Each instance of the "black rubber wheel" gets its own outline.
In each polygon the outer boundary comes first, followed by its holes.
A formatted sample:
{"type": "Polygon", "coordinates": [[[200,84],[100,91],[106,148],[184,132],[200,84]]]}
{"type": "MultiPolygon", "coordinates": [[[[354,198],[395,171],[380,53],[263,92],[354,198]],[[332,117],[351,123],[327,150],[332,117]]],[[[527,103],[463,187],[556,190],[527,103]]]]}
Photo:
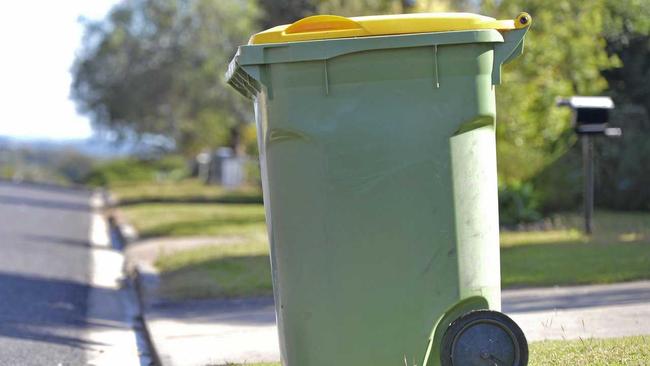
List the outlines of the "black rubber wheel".
{"type": "Polygon", "coordinates": [[[526,366],[528,362],[528,345],[524,333],[514,321],[504,314],[496,311],[486,310],[478,310],[465,314],[454,321],[448,328],[443,337],[441,348],[441,366],[526,366]]]}

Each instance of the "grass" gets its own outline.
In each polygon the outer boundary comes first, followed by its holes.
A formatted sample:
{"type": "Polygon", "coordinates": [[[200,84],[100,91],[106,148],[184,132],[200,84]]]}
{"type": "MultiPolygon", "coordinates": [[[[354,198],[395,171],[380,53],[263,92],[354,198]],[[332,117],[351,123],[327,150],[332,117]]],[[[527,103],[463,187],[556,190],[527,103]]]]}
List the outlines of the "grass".
{"type": "Polygon", "coordinates": [[[257,187],[246,187],[235,189],[226,189],[222,187],[214,185],[206,185],[197,179],[186,179],[181,181],[154,182],[146,183],[123,184],[111,187],[111,192],[116,196],[121,206],[144,203],[255,203],[262,204],[261,190],[257,187]]]}
{"type": "Polygon", "coordinates": [[[576,215],[558,215],[554,220],[568,229],[536,232],[504,232],[501,237],[502,253],[502,283],[504,287],[604,283],[609,283],[650,278],[650,213],[627,212],[597,212],[594,223],[595,231],[593,237],[587,237],[575,228],[581,225],[580,217],[576,215]]]}
{"type": "MultiPolygon", "coordinates": [[[[141,209],[138,225],[147,229],[146,234],[178,235],[195,233],[221,235],[240,235],[242,244],[214,245],[161,256],[157,264],[163,274],[163,293],[173,298],[201,298],[270,295],[272,290],[268,254],[268,248],[262,208],[254,205],[194,205],[169,207],[148,204],[127,208],[127,212],[136,212],[141,209]]],[[[607,283],[650,278],[650,214],[599,212],[596,217],[597,233],[591,238],[586,237],[574,228],[540,232],[503,232],[502,237],[502,282],[504,287],[607,283]]],[[[570,226],[577,217],[566,215],[556,218],[570,226]]]]}
{"type": "MultiPolygon", "coordinates": [[[[551,341],[537,342],[530,344],[529,366],[630,366],[644,366],[650,364],[650,336],[638,336],[603,340],[599,339],[576,340],[570,341],[551,341]]],[[[263,363],[261,364],[249,364],[246,366],[280,366],[280,363],[263,363]]]]}
{"type": "Polygon", "coordinates": [[[264,209],[262,205],[244,204],[202,204],[190,203],[182,204],[146,203],[147,204],[130,205],[119,209],[128,221],[133,224],[142,237],[209,235],[222,235],[245,234],[260,232],[265,232],[265,222],[264,209]]]}
{"type": "Polygon", "coordinates": [[[650,365],[650,336],[638,336],[603,340],[599,339],[576,340],[570,341],[548,341],[532,343],[530,347],[530,366],[562,366],[566,365],[577,366],[637,366],[650,365]]]}
{"type": "Polygon", "coordinates": [[[156,263],[157,268],[161,270],[162,279],[160,288],[163,296],[173,299],[204,298],[227,297],[268,296],[272,295],[271,271],[268,253],[268,246],[265,241],[251,241],[240,244],[228,244],[202,247],[173,254],[161,256],[156,263]]]}
{"type": "Polygon", "coordinates": [[[612,283],[633,280],[650,278],[650,244],[646,243],[624,244],[616,245],[588,244],[584,243],[574,244],[558,244],[532,245],[526,247],[508,248],[502,249],[502,283],[503,287],[524,286],[532,286],[604,283],[612,283]]]}
{"type": "MultiPolygon", "coordinates": [[[[218,187],[204,186],[195,181],[187,181],[180,185],[158,184],[116,187],[114,191],[125,206],[120,210],[144,237],[200,235],[238,236],[241,243],[208,246],[160,256],[156,264],[162,274],[162,292],[173,299],[270,295],[272,291],[263,207],[259,204],[244,204],[231,202],[254,202],[260,197],[256,188],[230,192],[218,187]]],[[[581,218],[577,215],[566,214],[553,217],[558,229],[547,231],[517,232],[503,232],[501,236],[502,278],[504,287],[591,283],[605,283],[650,278],[650,213],[601,212],[596,212],[594,236],[587,237],[580,232],[581,218]]],[[[547,341],[530,344],[530,366],[563,365],[591,366],[610,365],[650,365],[650,337],[630,337],[604,340],[547,341]]],[[[248,366],[281,366],[275,363],[261,363],[248,366]]]]}
{"type": "MultiPolygon", "coordinates": [[[[264,210],[262,204],[220,203],[231,193],[233,198],[238,194],[218,187],[201,185],[196,179],[177,185],[161,183],[142,186],[122,186],[114,191],[120,198],[132,202],[121,208],[121,212],[143,237],[194,236],[237,236],[242,244],[217,245],[161,256],[157,264],[162,271],[164,291],[173,298],[194,298],[266,295],[271,293],[271,286],[264,210]],[[177,200],[190,199],[190,203],[177,200]]],[[[556,215],[552,220],[556,229],[547,231],[515,232],[503,232],[501,236],[502,284],[506,287],[607,283],[650,278],[650,213],[598,211],[595,216],[595,231],[593,237],[586,237],[580,230],[582,222],[580,215],[570,214],[556,215]]],[[[255,190],[246,191],[253,197],[255,190]]]]}

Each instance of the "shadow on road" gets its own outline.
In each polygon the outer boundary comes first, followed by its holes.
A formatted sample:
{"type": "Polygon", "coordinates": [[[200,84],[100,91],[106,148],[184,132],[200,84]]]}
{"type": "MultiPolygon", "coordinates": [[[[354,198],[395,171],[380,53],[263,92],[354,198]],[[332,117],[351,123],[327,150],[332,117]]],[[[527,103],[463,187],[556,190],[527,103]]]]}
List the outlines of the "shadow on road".
{"type": "Polygon", "coordinates": [[[14,196],[0,195],[0,204],[6,205],[25,206],[48,209],[72,211],[79,211],[90,212],[92,207],[85,203],[68,202],[60,200],[53,200],[33,198],[22,196],[14,196]]]}
{"type": "Polygon", "coordinates": [[[547,311],[557,309],[565,309],[586,308],[604,306],[647,304],[650,306],[650,287],[646,286],[635,287],[633,284],[627,284],[615,285],[611,287],[603,286],[599,289],[595,289],[591,291],[585,291],[578,288],[574,291],[569,287],[555,291],[546,289],[541,293],[537,293],[535,289],[515,290],[508,293],[504,293],[503,300],[503,310],[508,313],[516,313],[540,311],[547,311]]]}
{"type": "MultiPolygon", "coordinates": [[[[82,337],[82,329],[91,326],[114,327],[110,324],[122,319],[86,319],[86,314],[88,293],[92,287],[81,283],[65,280],[35,277],[12,273],[0,272],[0,337],[12,338],[58,344],[85,349],[98,344],[82,337]]],[[[93,289],[93,291],[103,291],[109,296],[115,291],[104,289],[93,289]]]]}
{"type": "Polygon", "coordinates": [[[273,297],[258,297],[231,299],[222,299],[194,300],[179,302],[162,302],[151,307],[152,312],[160,314],[190,324],[199,324],[218,323],[224,325],[255,326],[276,325],[276,320],[273,297]]]}
{"type": "Polygon", "coordinates": [[[52,235],[26,234],[23,234],[22,238],[30,242],[37,243],[41,243],[45,245],[54,244],[58,244],[67,245],[75,247],[85,247],[89,248],[91,246],[88,240],[83,240],[75,238],[52,235]]]}

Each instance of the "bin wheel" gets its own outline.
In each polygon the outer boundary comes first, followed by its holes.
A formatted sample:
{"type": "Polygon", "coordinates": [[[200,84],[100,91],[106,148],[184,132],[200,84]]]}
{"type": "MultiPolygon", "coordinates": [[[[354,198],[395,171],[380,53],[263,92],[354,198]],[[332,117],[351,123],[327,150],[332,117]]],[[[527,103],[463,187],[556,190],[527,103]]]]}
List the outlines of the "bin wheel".
{"type": "Polygon", "coordinates": [[[441,349],[441,366],[526,366],[528,362],[528,346],[524,333],[514,321],[504,314],[496,311],[484,310],[477,310],[465,314],[455,320],[447,329],[443,337],[441,349]]]}

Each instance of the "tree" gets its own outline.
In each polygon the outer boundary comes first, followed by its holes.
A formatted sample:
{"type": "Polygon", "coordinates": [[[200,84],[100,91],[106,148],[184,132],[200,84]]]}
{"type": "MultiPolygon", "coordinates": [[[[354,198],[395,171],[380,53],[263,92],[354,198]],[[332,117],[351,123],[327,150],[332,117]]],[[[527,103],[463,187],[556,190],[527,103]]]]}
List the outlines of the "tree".
{"type": "Polygon", "coordinates": [[[317,8],[316,0],[260,0],[259,5],[265,15],[261,19],[260,24],[262,29],[267,29],[274,26],[293,23],[295,21],[307,16],[312,15],[316,12],[317,8]]]}
{"type": "Polygon", "coordinates": [[[650,87],[650,11],[650,4],[645,0],[609,0],[607,3],[608,15],[605,19],[604,35],[607,41],[607,51],[621,60],[621,67],[606,70],[603,74],[609,82],[610,92],[616,103],[616,108],[612,117],[613,122],[623,128],[623,137],[616,139],[600,139],[596,141],[598,169],[597,174],[598,204],[617,209],[650,209],[650,173],[648,169],[650,163],[650,87]]]}
{"type": "Polygon", "coordinates": [[[131,0],[118,3],[104,20],[97,22],[87,22],[83,47],[73,67],[74,77],[71,94],[81,112],[90,116],[94,127],[99,130],[108,130],[122,137],[161,135],[173,140],[177,149],[189,156],[207,147],[227,143],[243,152],[241,137],[244,124],[253,120],[249,103],[224,84],[223,74],[238,45],[246,43],[249,36],[258,29],[291,22],[317,12],[346,15],[381,14],[405,11],[443,10],[450,8],[451,0],[359,0],[353,1],[323,0],[131,0]],[[257,5],[266,13],[264,17],[258,17],[257,5]]]}
{"type": "Polygon", "coordinates": [[[122,136],[133,134],[140,136],[149,134],[170,136],[175,142],[178,150],[190,156],[203,148],[227,142],[236,147],[240,145],[239,138],[242,126],[253,119],[248,103],[225,84],[224,71],[237,46],[245,43],[255,27],[257,10],[252,0],[133,0],[120,3],[113,8],[107,18],[98,22],[87,22],[83,47],[73,66],[72,96],[80,111],[90,116],[94,127],[113,131],[122,136]]]}
{"type": "Polygon", "coordinates": [[[414,12],[464,10],[471,10],[473,1],[469,0],[347,0],[260,0],[260,7],[264,10],[265,16],[261,23],[262,28],[268,28],[278,25],[291,23],[304,17],[318,13],[323,14],[332,14],[346,16],[371,15],[384,14],[414,12]]]}
{"type": "Polygon", "coordinates": [[[319,3],[319,11],[322,13],[328,13],[347,16],[384,14],[397,13],[419,12],[471,10],[471,0],[366,0],[358,0],[354,1],[344,0],[321,0],[319,3]]]}
{"type": "Polygon", "coordinates": [[[569,127],[569,111],[555,107],[555,101],[558,96],[583,95],[598,95],[607,88],[607,80],[601,75],[601,71],[619,65],[617,57],[608,55],[605,49],[605,40],[602,36],[606,11],[604,0],[593,0],[586,6],[580,2],[568,0],[547,1],[543,0],[484,0],[482,12],[500,18],[513,18],[522,10],[530,13],[534,20],[526,39],[524,54],[504,68],[503,86],[497,89],[497,128],[499,173],[501,181],[506,184],[529,180],[565,153],[575,142],[575,136],[569,127]]]}

